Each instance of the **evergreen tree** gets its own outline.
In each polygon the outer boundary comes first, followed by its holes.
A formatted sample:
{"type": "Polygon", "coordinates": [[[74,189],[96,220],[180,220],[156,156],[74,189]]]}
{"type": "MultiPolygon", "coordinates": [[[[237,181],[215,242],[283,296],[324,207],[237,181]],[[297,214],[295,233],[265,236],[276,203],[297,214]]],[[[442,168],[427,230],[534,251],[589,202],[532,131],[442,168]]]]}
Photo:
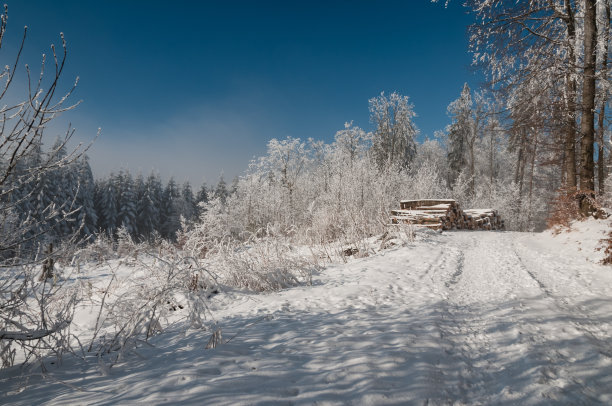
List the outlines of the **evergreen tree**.
{"type": "Polygon", "coordinates": [[[138,231],[138,237],[147,238],[150,234],[152,230],[149,228],[148,223],[144,218],[145,213],[147,213],[148,209],[147,207],[149,204],[148,196],[144,179],[141,172],[139,173],[135,180],[134,187],[136,203],[136,227],[138,231]]]}
{"type": "Polygon", "coordinates": [[[182,206],[180,210],[180,214],[188,221],[193,221],[196,217],[197,211],[196,200],[195,200],[191,186],[189,182],[185,182],[182,187],[181,192],[181,201],[182,206]]]}
{"type": "Polygon", "coordinates": [[[96,215],[97,219],[96,224],[96,232],[104,231],[106,226],[105,221],[104,212],[104,208],[103,204],[105,200],[104,196],[105,190],[105,185],[106,181],[103,179],[99,179],[94,182],[93,196],[93,200],[94,208],[96,215]]]}
{"type": "Polygon", "coordinates": [[[113,235],[120,224],[118,224],[118,193],[117,186],[115,182],[115,175],[111,173],[108,179],[102,183],[101,200],[102,217],[103,219],[101,228],[106,231],[109,235],[113,235]]]}
{"type": "MultiPolygon", "coordinates": [[[[16,205],[18,217],[23,221],[28,218],[37,219],[41,217],[38,211],[40,206],[38,201],[39,193],[39,189],[42,185],[43,181],[47,177],[47,173],[42,173],[36,176],[34,174],[38,168],[43,167],[44,156],[41,143],[37,142],[33,148],[24,159],[18,162],[14,171],[13,175],[7,185],[7,189],[11,189],[10,199],[12,203],[16,205]]],[[[35,228],[27,234],[30,236],[40,231],[35,228]]]]}
{"type": "Polygon", "coordinates": [[[226,200],[229,195],[227,188],[226,182],[225,182],[223,174],[221,174],[218,182],[215,188],[214,193],[214,197],[219,199],[225,204],[226,200]]]}
{"type": "Polygon", "coordinates": [[[76,203],[79,208],[79,212],[77,214],[77,223],[83,225],[82,232],[82,236],[86,237],[96,233],[97,216],[94,204],[94,194],[95,184],[88,157],[85,155],[76,162],[79,188],[76,203]]]}
{"type": "Polygon", "coordinates": [[[468,145],[470,140],[473,136],[472,100],[469,87],[466,82],[459,98],[451,103],[448,107],[448,113],[452,120],[452,122],[447,128],[448,143],[447,144],[448,153],[447,157],[448,161],[448,178],[449,186],[452,186],[462,171],[468,168],[468,145]]]}
{"type": "Polygon", "coordinates": [[[177,200],[180,196],[180,192],[174,178],[170,178],[164,190],[161,208],[161,218],[162,220],[160,233],[165,238],[172,240],[176,239],[176,231],[178,231],[180,227],[180,214],[177,205],[177,200]]]}
{"type": "Polygon", "coordinates": [[[146,209],[141,215],[142,221],[146,222],[145,227],[149,234],[144,236],[149,236],[154,232],[158,232],[161,236],[162,232],[163,216],[162,210],[163,202],[163,189],[161,180],[158,174],[151,173],[147,179],[146,186],[146,199],[147,203],[145,207],[146,209]]]}
{"type": "Polygon", "coordinates": [[[131,236],[138,236],[137,221],[136,196],[133,179],[129,171],[120,171],[117,177],[117,181],[119,193],[118,200],[118,212],[117,225],[125,228],[131,236]]]}
{"type": "Polygon", "coordinates": [[[203,183],[201,187],[196,196],[196,202],[197,216],[200,217],[203,211],[204,210],[202,206],[207,203],[208,203],[209,199],[209,195],[208,188],[206,184],[207,183],[203,183]]]}

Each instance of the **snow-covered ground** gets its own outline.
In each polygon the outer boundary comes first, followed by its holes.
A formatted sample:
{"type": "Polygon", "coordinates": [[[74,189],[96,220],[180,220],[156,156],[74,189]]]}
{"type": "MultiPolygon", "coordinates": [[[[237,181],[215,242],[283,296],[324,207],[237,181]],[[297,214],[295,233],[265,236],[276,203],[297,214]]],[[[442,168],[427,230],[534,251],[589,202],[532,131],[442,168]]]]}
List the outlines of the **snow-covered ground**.
{"type": "Polygon", "coordinates": [[[315,277],[313,286],[298,287],[270,294],[227,293],[213,297],[211,305],[225,342],[214,349],[205,349],[211,331],[192,330],[181,334],[166,330],[103,375],[96,360],[64,359],[63,365],[49,370],[46,378],[33,375],[24,391],[16,368],[0,373],[1,403],[19,405],[42,404],[156,404],[206,405],[267,404],[416,404],[420,405],[473,404],[527,405],[532,404],[612,404],[612,268],[597,264],[602,255],[593,251],[609,222],[590,221],[577,224],[573,233],[454,232],[420,234],[414,243],[341,265],[330,266],[315,277]]]}

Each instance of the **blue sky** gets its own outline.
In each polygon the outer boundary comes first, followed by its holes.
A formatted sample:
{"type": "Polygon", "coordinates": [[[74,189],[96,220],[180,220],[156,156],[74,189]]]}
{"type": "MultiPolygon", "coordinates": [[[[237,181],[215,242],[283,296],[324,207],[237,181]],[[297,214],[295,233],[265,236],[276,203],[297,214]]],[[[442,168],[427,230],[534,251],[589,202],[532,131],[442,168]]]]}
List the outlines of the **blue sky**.
{"type": "Polygon", "coordinates": [[[464,81],[476,88],[479,78],[471,71],[465,31],[470,19],[457,1],[447,7],[424,0],[404,1],[175,1],[64,1],[22,0],[9,2],[9,27],[1,55],[5,65],[13,52],[24,25],[30,27],[23,61],[34,66],[52,42],[59,43],[59,32],[64,32],[70,53],[65,78],[66,87],[77,74],[81,79],[73,100],[84,100],[76,110],[65,115],[57,124],[74,123],[79,139],[90,139],[101,126],[102,134],[89,153],[96,177],[125,166],[135,172],[157,170],[166,178],[174,175],[179,182],[188,179],[194,184],[214,183],[222,171],[228,179],[243,172],[251,158],[264,154],[268,139],[290,136],[330,141],[346,120],[370,130],[368,100],[383,91],[408,95],[413,103],[422,139],[447,125],[446,106],[459,95],[464,81]]]}

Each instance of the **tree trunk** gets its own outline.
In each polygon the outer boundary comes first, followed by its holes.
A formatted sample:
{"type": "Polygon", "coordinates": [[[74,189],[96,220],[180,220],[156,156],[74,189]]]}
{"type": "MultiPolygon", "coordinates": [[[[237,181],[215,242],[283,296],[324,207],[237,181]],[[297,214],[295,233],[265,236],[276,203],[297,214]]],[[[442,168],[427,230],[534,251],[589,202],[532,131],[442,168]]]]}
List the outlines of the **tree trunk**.
{"type": "Polygon", "coordinates": [[[55,277],[54,276],[54,260],[52,256],[53,250],[53,245],[54,244],[50,243],[45,251],[46,258],[43,262],[42,267],[42,272],[40,278],[41,281],[55,277]]]}
{"type": "Polygon", "coordinates": [[[593,157],[594,147],[594,134],[595,84],[596,55],[595,54],[597,40],[596,31],[596,0],[584,0],[585,13],[584,18],[584,60],[581,125],[581,147],[580,156],[581,160],[580,183],[581,190],[588,191],[594,190],[594,161],[593,157]]]}
{"type": "Polygon", "coordinates": [[[534,179],[535,166],[538,143],[538,136],[536,131],[533,138],[533,148],[531,156],[529,182],[528,208],[528,219],[527,224],[531,224],[533,216],[532,210],[533,206],[534,179]]]}
{"type": "Polygon", "coordinates": [[[515,175],[515,183],[519,185],[519,196],[522,198],[523,191],[524,173],[526,162],[526,147],[527,137],[526,130],[523,126],[517,130],[520,131],[520,138],[518,154],[517,159],[517,165],[515,175]]]}
{"type": "MultiPolygon", "coordinates": [[[[606,174],[605,165],[605,150],[604,145],[605,123],[605,109],[608,99],[608,93],[605,88],[601,90],[605,93],[602,95],[598,119],[598,191],[601,196],[604,192],[605,186],[604,186],[606,174]]],[[[609,36],[610,24],[610,3],[608,0],[605,5],[604,18],[599,20],[604,22],[601,27],[598,27],[603,34],[601,38],[603,47],[601,66],[601,77],[603,80],[607,80],[608,71],[607,66],[607,60],[609,36]]]]}
{"type": "Polygon", "coordinates": [[[495,132],[496,128],[492,123],[490,130],[490,139],[489,162],[489,168],[490,172],[489,175],[490,179],[489,188],[489,196],[491,199],[493,192],[494,170],[494,162],[495,154],[494,156],[495,148],[494,150],[495,132]]]}
{"type": "Polygon", "coordinates": [[[597,163],[598,179],[598,194],[601,195],[604,193],[604,183],[606,174],[605,171],[604,154],[605,156],[604,139],[604,120],[605,102],[602,102],[600,109],[599,117],[598,122],[598,159],[597,163]]]}
{"type": "Polygon", "coordinates": [[[470,195],[472,198],[475,194],[475,166],[474,145],[475,140],[472,137],[472,141],[469,146],[470,162],[470,195]]]}
{"type": "Polygon", "coordinates": [[[566,0],[565,4],[567,16],[566,22],[568,37],[567,43],[568,51],[568,69],[566,73],[566,119],[565,158],[564,156],[565,164],[565,186],[569,188],[574,188],[577,186],[576,181],[576,99],[576,82],[573,75],[575,72],[575,54],[574,50],[575,38],[575,23],[574,14],[570,1],[566,0]]]}

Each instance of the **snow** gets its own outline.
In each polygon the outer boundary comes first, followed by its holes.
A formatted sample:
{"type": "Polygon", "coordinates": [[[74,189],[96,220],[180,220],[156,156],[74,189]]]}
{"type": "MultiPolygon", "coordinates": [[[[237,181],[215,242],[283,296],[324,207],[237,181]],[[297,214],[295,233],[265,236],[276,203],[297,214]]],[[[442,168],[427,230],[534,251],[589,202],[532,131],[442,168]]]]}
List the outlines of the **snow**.
{"type": "Polygon", "coordinates": [[[493,209],[465,209],[467,210],[463,210],[465,214],[476,216],[484,216],[495,213],[497,211],[493,209]]]}
{"type": "MultiPolygon", "coordinates": [[[[401,200],[400,203],[417,203],[423,200],[429,200],[427,199],[419,199],[417,200],[401,200]]],[[[435,199],[435,201],[445,202],[452,203],[457,201],[454,199],[435,199]]]]}
{"type": "Polygon", "coordinates": [[[0,372],[1,403],[14,405],[137,404],[235,405],[240,404],[345,404],[368,405],[391,404],[612,404],[612,269],[597,263],[603,254],[593,251],[610,226],[607,220],[575,223],[571,232],[530,234],[526,233],[481,231],[437,233],[419,232],[415,242],[341,265],[331,265],[315,277],[313,286],[302,286],[264,295],[232,291],[212,297],[211,308],[224,343],[213,349],[205,349],[212,331],[168,329],[109,369],[100,369],[97,359],[65,358],[61,366],[50,365],[44,378],[33,373],[24,389],[18,367],[0,372]]]}
{"type": "Polygon", "coordinates": [[[448,210],[420,210],[400,209],[396,209],[398,210],[393,210],[393,212],[398,214],[409,215],[428,216],[432,218],[440,218],[439,214],[444,214],[444,215],[448,213],[448,210]]]}

